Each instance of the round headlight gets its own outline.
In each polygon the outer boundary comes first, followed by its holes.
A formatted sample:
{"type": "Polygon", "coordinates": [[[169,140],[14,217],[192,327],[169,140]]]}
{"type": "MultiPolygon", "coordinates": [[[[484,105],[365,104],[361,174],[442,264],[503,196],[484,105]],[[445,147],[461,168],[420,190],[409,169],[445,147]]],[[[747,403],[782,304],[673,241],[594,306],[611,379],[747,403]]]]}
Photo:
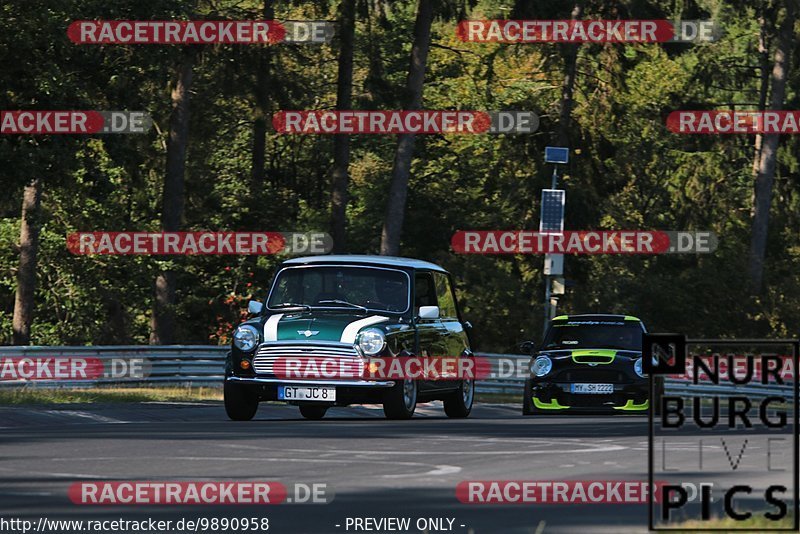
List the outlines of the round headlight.
{"type": "Polygon", "coordinates": [[[540,377],[547,375],[551,371],[552,367],[552,361],[548,356],[540,355],[533,361],[530,367],[531,371],[535,376],[540,377]]]}
{"type": "Polygon", "coordinates": [[[646,377],[646,375],[643,371],[643,366],[642,359],[640,356],[634,363],[634,370],[637,375],[642,378],[646,377]]]}
{"type": "Polygon", "coordinates": [[[381,330],[374,328],[370,328],[361,332],[358,339],[358,344],[363,353],[367,355],[375,355],[382,351],[386,343],[384,334],[381,330]]]}
{"type": "Polygon", "coordinates": [[[233,342],[235,347],[240,350],[246,352],[252,351],[258,343],[259,339],[259,334],[255,327],[248,325],[240,325],[235,331],[233,337],[233,342]]]}

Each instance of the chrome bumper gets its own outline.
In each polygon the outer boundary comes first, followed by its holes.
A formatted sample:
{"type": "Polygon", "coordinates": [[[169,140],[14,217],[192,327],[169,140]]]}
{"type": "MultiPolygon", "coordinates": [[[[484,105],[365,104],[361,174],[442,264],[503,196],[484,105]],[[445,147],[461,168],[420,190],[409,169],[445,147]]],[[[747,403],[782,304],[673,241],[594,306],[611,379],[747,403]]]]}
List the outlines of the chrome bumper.
{"type": "Polygon", "coordinates": [[[302,380],[290,380],[275,378],[250,378],[233,376],[229,376],[224,379],[228,382],[233,382],[247,384],[271,384],[301,386],[328,386],[351,387],[378,388],[389,388],[395,385],[394,381],[337,380],[318,380],[314,379],[302,380]]]}

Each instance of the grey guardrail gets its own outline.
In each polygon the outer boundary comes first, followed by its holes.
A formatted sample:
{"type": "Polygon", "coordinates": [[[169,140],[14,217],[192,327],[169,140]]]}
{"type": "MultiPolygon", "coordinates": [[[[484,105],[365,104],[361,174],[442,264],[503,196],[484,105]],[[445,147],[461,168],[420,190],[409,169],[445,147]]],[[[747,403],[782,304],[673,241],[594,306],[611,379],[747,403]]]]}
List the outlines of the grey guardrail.
{"type": "Polygon", "coordinates": [[[710,397],[717,394],[728,396],[737,395],[745,396],[752,400],[759,399],[763,399],[767,397],[781,397],[789,399],[793,398],[793,387],[789,384],[781,386],[766,385],[758,386],[739,386],[706,384],[694,385],[690,381],[671,379],[667,379],[665,383],[666,393],[681,396],[694,396],[701,392],[710,397]]]}
{"type": "MultiPolygon", "coordinates": [[[[0,347],[0,360],[7,358],[67,358],[96,359],[101,361],[116,360],[146,362],[147,372],[145,378],[128,376],[99,378],[83,380],[42,379],[32,380],[0,380],[0,387],[88,387],[96,385],[190,385],[194,384],[211,387],[222,385],[225,355],[230,349],[226,346],[185,345],[156,346],[133,345],[129,346],[14,346],[0,347]]],[[[503,377],[476,381],[476,391],[489,393],[520,394],[524,383],[522,379],[503,377]]],[[[517,365],[526,365],[530,357],[523,355],[493,354],[481,353],[477,355],[492,360],[492,373],[499,375],[511,374],[510,361],[517,365]]]]}
{"type": "Polygon", "coordinates": [[[153,346],[133,345],[131,346],[24,346],[0,347],[0,360],[7,358],[69,358],[96,359],[105,363],[111,360],[131,362],[141,362],[146,370],[146,376],[108,376],[84,380],[0,380],[0,387],[28,386],[43,387],[110,385],[139,385],[143,384],[162,385],[187,385],[195,383],[206,386],[221,385],[224,372],[224,360],[229,348],[225,346],[187,345],[153,346]]]}
{"type": "MultiPolygon", "coordinates": [[[[0,380],[0,387],[65,387],[105,385],[198,385],[210,387],[221,386],[223,377],[225,356],[229,350],[227,346],[185,345],[153,346],[133,345],[129,346],[14,346],[0,347],[0,362],[5,358],[73,358],[145,362],[147,372],[145,378],[134,376],[108,376],[86,380],[0,380]]],[[[476,381],[476,392],[521,395],[524,383],[523,375],[531,356],[516,354],[476,353],[491,362],[490,378],[476,381]]],[[[791,399],[793,386],[775,386],[739,387],[707,385],[692,385],[687,381],[668,378],[666,382],[667,392],[680,395],[701,392],[711,395],[718,393],[729,395],[734,392],[753,398],[763,398],[769,396],[783,396],[791,399]]]]}

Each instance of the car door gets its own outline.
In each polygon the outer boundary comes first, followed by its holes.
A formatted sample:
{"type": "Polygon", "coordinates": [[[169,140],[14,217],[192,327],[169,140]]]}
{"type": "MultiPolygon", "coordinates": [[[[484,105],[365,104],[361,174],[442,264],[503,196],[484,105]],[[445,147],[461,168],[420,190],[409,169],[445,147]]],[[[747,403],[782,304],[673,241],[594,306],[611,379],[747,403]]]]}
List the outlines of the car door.
{"type": "MultiPolygon", "coordinates": [[[[440,319],[417,319],[418,351],[417,356],[421,358],[428,358],[441,355],[445,349],[443,345],[442,325],[440,319]]],[[[416,271],[415,276],[414,307],[414,316],[419,318],[419,311],[421,306],[438,306],[438,302],[435,283],[432,271],[416,271]]],[[[422,380],[418,382],[419,389],[425,391],[433,389],[438,385],[434,381],[422,380]]]]}
{"type": "MultiPolygon", "coordinates": [[[[437,304],[440,310],[440,322],[439,329],[440,343],[444,350],[443,355],[449,358],[457,358],[470,353],[467,334],[459,316],[455,295],[449,275],[441,272],[433,273],[437,296],[437,304]]],[[[452,380],[441,381],[437,386],[441,388],[450,388],[457,387],[458,382],[452,380]]]]}

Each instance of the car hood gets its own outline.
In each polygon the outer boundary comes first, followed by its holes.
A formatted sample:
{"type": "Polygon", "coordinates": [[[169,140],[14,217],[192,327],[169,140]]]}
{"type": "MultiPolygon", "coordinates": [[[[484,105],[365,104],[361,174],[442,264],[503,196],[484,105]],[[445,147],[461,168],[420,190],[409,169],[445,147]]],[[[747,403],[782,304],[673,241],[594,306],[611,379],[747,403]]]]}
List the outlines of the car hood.
{"type": "Polygon", "coordinates": [[[394,321],[387,315],[374,314],[328,313],[291,312],[274,314],[268,317],[264,324],[263,338],[265,342],[286,341],[331,342],[354,343],[358,332],[371,326],[380,327],[394,321]]]}

